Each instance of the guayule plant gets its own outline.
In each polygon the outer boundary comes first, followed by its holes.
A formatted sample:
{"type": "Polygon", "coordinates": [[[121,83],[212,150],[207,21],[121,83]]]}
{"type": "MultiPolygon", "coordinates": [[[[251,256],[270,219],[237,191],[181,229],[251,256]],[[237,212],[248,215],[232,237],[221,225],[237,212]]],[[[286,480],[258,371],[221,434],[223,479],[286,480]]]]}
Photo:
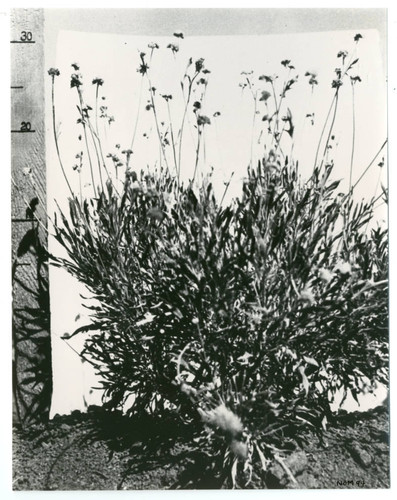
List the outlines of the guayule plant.
{"type": "MultiPolygon", "coordinates": [[[[191,88],[196,79],[206,89],[204,60],[190,61],[181,88],[185,90],[185,107],[178,135],[170,124],[167,135],[160,130],[155,91],[150,78],[151,58],[156,47],[152,44],[150,58],[141,52],[139,71],[149,85],[148,111],[153,112],[164,167],[141,173],[130,165],[131,150],[125,150],[126,168],[122,190],[116,189],[111,178],[101,177],[92,199],[71,193],[68,214],[61,213],[54,227],[55,237],[66,250],[69,258],[53,260],[86,285],[97,305],[91,307],[92,322],[74,333],[87,336],[83,354],[101,375],[105,404],[111,408],[124,408],[129,414],[160,413],[170,408],[197,427],[197,442],[224,483],[231,472],[231,485],[248,484],[258,467],[265,472],[270,459],[277,459],[285,467],[281,455],[290,441],[299,441],[300,429],[310,427],[320,433],[331,414],[329,405],[339,388],[357,397],[364,380],[387,382],[388,346],[388,274],[387,231],[380,227],[368,230],[376,200],[354,202],[352,182],[347,193],[339,192],[339,182],[332,180],[333,164],[328,155],[334,119],[323,130],[325,145],[317,145],[316,166],[308,179],[301,179],[297,162],[283,152],[282,135],[294,140],[293,111],[283,109],[285,97],[298,78],[288,76],[277,99],[274,77],[260,77],[271,89],[254,91],[251,74],[245,74],[245,85],[251,92],[256,107],[262,101],[269,111],[264,121],[265,153],[257,162],[252,154],[241,196],[227,204],[215,197],[211,175],[196,176],[204,126],[211,126],[211,120],[200,112],[203,100],[191,102],[191,88]],[[197,140],[193,179],[185,184],[180,178],[183,127],[189,114],[196,122],[197,140]],[[267,102],[274,96],[274,108],[267,102]]],[[[77,87],[84,132],[91,135],[100,165],[104,160],[97,131],[80,92],[80,78],[74,75],[71,82],[77,87]]],[[[329,115],[335,114],[341,85],[356,61],[341,53],[344,63],[332,85],[335,91],[329,115]]],[[[308,73],[310,86],[317,85],[316,76],[308,73]]],[[[283,62],[289,72],[295,69],[287,59],[283,62]]],[[[162,95],[167,106],[172,96],[162,95]]],[[[169,47],[175,57],[177,45],[169,47]]],[[[121,161],[110,153],[112,162],[121,161]]],[[[50,72],[54,83],[56,70],[50,72]]]]}

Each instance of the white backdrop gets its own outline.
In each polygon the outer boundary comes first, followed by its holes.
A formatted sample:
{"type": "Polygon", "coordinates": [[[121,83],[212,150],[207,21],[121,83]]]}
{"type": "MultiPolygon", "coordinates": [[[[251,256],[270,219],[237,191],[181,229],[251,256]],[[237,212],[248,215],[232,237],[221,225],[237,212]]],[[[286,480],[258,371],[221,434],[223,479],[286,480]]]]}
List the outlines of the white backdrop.
{"type": "MultiPolygon", "coordinates": [[[[294,157],[298,159],[303,174],[311,171],[321,129],[332,98],[331,82],[335,77],[334,69],[342,64],[336,56],[340,50],[353,50],[356,31],[345,31],[291,35],[188,37],[182,40],[171,37],[140,37],[112,34],[93,34],[65,31],[59,34],[55,61],[48,65],[58,67],[62,75],[56,79],[56,107],[60,149],[63,161],[74,189],[78,190],[78,177],[71,167],[76,163],[75,155],[82,149],[77,136],[82,132],[76,123],[78,116],[76,90],[70,88],[71,63],[78,63],[83,76],[85,101],[94,107],[95,89],[91,82],[96,76],[104,79],[102,91],[105,96],[109,114],[114,115],[115,121],[111,126],[102,128],[105,152],[115,152],[114,145],[120,143],[120,151],[130,147],[137,115],[140,90],[139,50],[149,55],[148,43],[157,42],[161,49],[154,54],[150,69],[152,81],[158,93],[174,95],[170,104],[173,121],[177,130],[183,110],[180,83],[188,58],[205,58],[205,66],[211,70],[203,114],[211,116],[218,110],[221,114],[205,131],[205,150],[206,164],[214,167],[214,180],[219,193],[223,190],[223,183],[235,172],[228,197],[238,195],[251,155],[251,140],[253,104],[246,89],[243,94],[238,84],[243,81],[242,71],[254,71],[253,79],[258,84],[258,76],[278,74],[280,82],[285,69],[279,62],[288,58],[296,69],[290,75],[300,74],[298,82],[287,95],[287,102],[292,111],[295,125],[294,157]],[[306,71],[316,73],[319,84],[312,93],[304,75],[306,71]],[[180,48],[176,60],[166,45],[177,42],[180,48]],[[305,116],[314,110],[316,114],[314,127],[305,116]]],[[[100,392],[91,388],[99,384],[89,364],[83,363],[74,351],[82,348],[82,339],[74,339],[67,343],[59,338],[66,332],[70,333],[88,320],[80,295],[88,296],[84,288],[62,270],[51,268],[50,273],[51,324],[54,388],[51,415],[69,412],[100,401],[100,392]]],[[[371,160],[387,136],[385,72],[382,63],[378,33],[366,29],[357,47],[357,56],[360,60],[352,74],[358,74],[363,81],[355,86],[356,138],[353,181],[357,179],[371,160]]],[[[352,102],[350,85],[348,81],[341,91],[338,115],[335,126],[334,178],[344,179],[341,188],[347,190],[352,140],[352,102]]],[[[152,113],[144,110],[147,98],[145,82],[131,165],[139,170],[153,164],[158,157],[152,113]]],[[[51,216],[56,209],[54,199],[65,209],[68,191],[59,166],[51,134],[51,110],[48,102],[47,170],[48,174],[48,212],[51,216]]],[[[354,195],[359,199],[380,193],[380,169],[373,166],[354,195]]],[[[192,176],[194,151],[192,137],[194,129],[188,125],[184,137],[186,142],[183,152],[183,178],[192,176]]],[[[378,220],[387,218],[384,206],[377,211],[378,220]]],[[[61,252],[54,241],[50,239],[50,252],[61,252]]],[[[83,185],[90,183],[86,164],[83,185]]],[[[259,158],[262,151],[258,148],[255,153],[259,158]]],[[[93,187],[85,186],[88,195],[93,187]]]]}

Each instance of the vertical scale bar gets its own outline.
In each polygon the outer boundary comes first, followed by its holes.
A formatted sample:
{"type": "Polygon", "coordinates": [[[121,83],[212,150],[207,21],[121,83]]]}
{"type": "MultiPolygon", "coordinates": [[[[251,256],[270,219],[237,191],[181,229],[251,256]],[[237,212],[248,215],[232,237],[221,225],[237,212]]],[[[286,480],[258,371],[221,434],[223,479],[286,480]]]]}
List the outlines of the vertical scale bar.
{"type": "MultiPolygon", "coordinates": [[[[45,224],[45,198],[46,188],[45,165],[44,91],[44,57],[43,36],[44,14],[42,9],[13,9],[11,13],[10,49],[11,54],[11,169],[13,178],[18,188],[12,185],[12,219],[23,219],[26,214],[26,203],[37,197],[40,201],[37,207],[37,214],[45,224]]],[[[13,251],[16,241],[26,228],[17,223],[12,225],[13,231],[13,251]]]]}
{"type": "Polygon", "coordinates": [[[11,14],[10,45],[11,57],[11,171],[12,175],[11,198],[13,319],[13,419],[19,421],[22,425],[45,417],[49,407],[48,395],[44,396],[45,391],[51,395],[51,378],[48,291],[47,267],[41,250],[47,247],[46,232],[43,228],[46,224],[46,191],[44,101],[44,48],[43,43],[44,13],[42,9],[12,9],[11,14]],[[33,216],[33,212],[43,225],[42,227],[33,216]]]}

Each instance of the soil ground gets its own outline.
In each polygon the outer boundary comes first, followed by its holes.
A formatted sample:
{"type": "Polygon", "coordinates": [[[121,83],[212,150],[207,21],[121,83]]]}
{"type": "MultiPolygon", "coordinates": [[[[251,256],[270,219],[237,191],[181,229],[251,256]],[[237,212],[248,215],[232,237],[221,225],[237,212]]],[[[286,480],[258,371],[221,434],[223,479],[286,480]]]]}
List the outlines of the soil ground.
{"type": "MultiPolygon", "coordinates": [[[[135,425],[121,416],[115,418],[97,409],[86,413],[74,412],[68,416],[58,417],[51,421],[33,425],[25,430],[15,425],[13,435],[13,490],[146,490],[175,488],[190,462],[187,440],[179,440],[180,430],[166,421],[161,430],[152,422],[145,426],[135,425]],[[161,433],[161,443],[169,444],[158,450],[158,437],[161,433]]],[[[389,488],[389,425],[388,410],[383,405],[364,413],[339,413],[328,428],[323,443],[310,433],[305,436],[307,444],[300,450],[294,451],[286,461],[296,480],[292,481],[276,462],[271,468],[265,484],[256,486],[266,488],[323,488],[327,489],[350,488],[389,488]]],[[[189,488],[213,488],[213,483],[202,481],[198,483],[190,483],[189,488]]]]}

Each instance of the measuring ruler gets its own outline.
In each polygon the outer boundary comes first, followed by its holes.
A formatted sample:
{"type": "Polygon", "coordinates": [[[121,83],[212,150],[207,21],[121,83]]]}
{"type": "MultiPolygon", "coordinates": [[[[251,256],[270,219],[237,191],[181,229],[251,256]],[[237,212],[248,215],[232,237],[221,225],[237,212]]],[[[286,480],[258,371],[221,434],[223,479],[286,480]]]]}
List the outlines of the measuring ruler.
{"type": "Polygon", "coordinates": [[[10,46],[11,54],[11,171],[14,182],[12,186],[12,229],[13,257],[19,241],[32,223],[27,204],[36,198],[39,202],[36,209],[38,218],[45,224],[46,177],[45,160],[45,147],[44,68],[44,48],[43,44],[44,14],[43,9],[12,9],[11,14],[10,46]]]}

